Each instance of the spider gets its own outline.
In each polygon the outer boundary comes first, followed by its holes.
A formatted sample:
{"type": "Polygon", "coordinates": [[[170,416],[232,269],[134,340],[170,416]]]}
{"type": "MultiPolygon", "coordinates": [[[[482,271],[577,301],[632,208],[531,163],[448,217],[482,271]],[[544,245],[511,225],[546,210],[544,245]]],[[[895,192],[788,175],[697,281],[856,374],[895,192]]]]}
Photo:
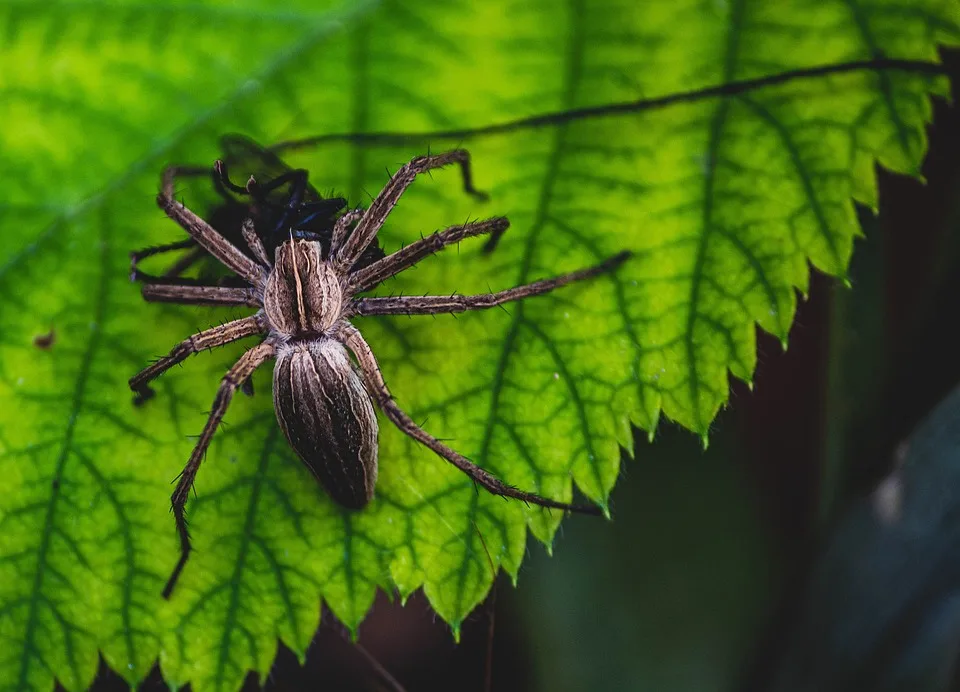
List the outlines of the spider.
{"type": "MultiPolygon", "coordinates": [[[[250,251],[248,255],[173,197],[172,177],[167,175],[157,203],[201,247],[246,283],[241,287],[161,283],[143,285],[144,299],[178,303],[254,307],[257,313],[190,336],[128,381],[131,389],[143,397],[149,382],[193,353],[252,336],[264,336],[260,343],[246,351],[222,378],[208,419],[170,497],[182,554],[162,593],[168,599],[192,549],[185,516],[185,503],[207,449],[237,389],[265,362],[274,358],[273,401],[278,422],[292,448],[334,501],[349,509],[361,509],[372,500],[378,473],[378,424],[373,403],[401,431],[447,460],[491,493],[545,507],[600,515],[599,507],[559,502],[510,486],[425,431],[395,403],[370,346],[349,319],[369,315],[424,315],[485,309],[539,294],[613,270],[630,256],[624,251],[595,266],[490,294],[410,297],[357,297],[420,260],[466,238],[504,232],[510,223],[502,216],[440,230],[366,266],[357,265],[398,200],[417,175],[451,164],[460,165],[465,191],[476,194],[471,182],[469,153],[459,149],[440,154],[415,157],[396,172],[366,210],[351,210],[336,218],[328,243],[288,232],[270,257],[250,218],[243,223],[242,235],[250,251]]],[[[227,179],[222,161],[213,166],[219,175],[227,179]]]]}

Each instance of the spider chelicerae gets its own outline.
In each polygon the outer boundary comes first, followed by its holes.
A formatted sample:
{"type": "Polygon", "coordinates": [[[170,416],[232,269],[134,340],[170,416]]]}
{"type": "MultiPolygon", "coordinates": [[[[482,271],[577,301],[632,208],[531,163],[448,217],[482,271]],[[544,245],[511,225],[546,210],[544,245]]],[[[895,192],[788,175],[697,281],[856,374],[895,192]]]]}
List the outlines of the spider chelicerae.
{"type": "MultiPolygon", "coordinates": [[[[486,233],[495,239],[508,228],[508,219],[500,217],[448,227],[372,262],[369,253],[385,220],[415,176],[453,163],[460,166],[465,190],[474,195],[468,152],[457,150],[414,158],[396,172],[366,210],[358,209],[330,216],[330,231],[303,230],[299,221],[311,216],[310,202],[303,202],[306,171],[291,171],[286,177],[294,182],[288,202],[276,215],[284,237],[263,239],[251,218],[242,223],[242,236],[250,252],[243,251],[173,196],[174,169],[168,169],[157,204],[188,233],[193,241],[235,274],[243,285],[204,285],[174,276],[142,285],[143,298],[151,301],[258,308],[255,314],[191,335],[128,382],[141,400],[150,394],[148,383],[193,353],[252,336],[264,336],[260,343],[246,351],[223,377],[208,418],[171,497],[182,554],[162,594],[168,598],[190,554],[191,545],[185,517],[185,503],[208,446],[234,394],[261,364],[274,358],[273,399],[277,420],[289,443],[334,501],[349,509],[360,509],[372,500],[378,472],[378,424],[373,402],[397,428],[451,463],[491,493],[550,508],[600,514],[599,508],[556,501],[511,487],[425,431],[394,402],[372,350],[350,318],[371,315],[426,315],[484,309],[540,294],[614,269],[630,255],[624,251],[592,267],[490,294],[406,297],[359,297],[379,284],[446,246],[486,233]]],[[[267,204],[264,189],[252,177],[244,189],[230,182],[224,163],[217,161],[213,169],[226,186],[267,204]]]]}

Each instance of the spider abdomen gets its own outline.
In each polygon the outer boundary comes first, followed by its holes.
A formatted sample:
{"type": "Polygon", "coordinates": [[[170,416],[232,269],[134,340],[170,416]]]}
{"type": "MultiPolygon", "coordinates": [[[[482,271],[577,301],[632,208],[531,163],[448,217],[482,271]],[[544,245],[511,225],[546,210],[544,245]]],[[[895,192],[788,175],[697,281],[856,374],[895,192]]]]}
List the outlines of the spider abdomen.
{"type": "Polygon", "coordinates": [[[334,501],[350,509],[360,509],[372,499],[378,471],[377,456],[378,425],[372,402],[345,349],[338,341],[323,339],[288,343],[278,347],[273,382],[274,404],[278,421],[290,445],[313,473],[334,501]]]}

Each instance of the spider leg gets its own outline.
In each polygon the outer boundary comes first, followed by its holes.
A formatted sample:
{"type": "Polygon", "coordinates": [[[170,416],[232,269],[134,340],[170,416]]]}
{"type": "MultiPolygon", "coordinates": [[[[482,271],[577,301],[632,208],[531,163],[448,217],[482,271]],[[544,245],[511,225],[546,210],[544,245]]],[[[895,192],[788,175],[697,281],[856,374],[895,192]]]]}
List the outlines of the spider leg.
{"type": "Polygon", "coordinates": [[[350,226],[361,219],[365,212],[363,209],[354,209],[346,212],[337,219],[333,230],[331,244],[331,249],[343,246],[348,234],[350,226]]]}
{"type": "Polygon", "coordinates": [[[243,222],[242,229],[242,234],[245,241],[255,256],[265,267],[269,268],[274,265],[270,260],[262,241],[255,229],[253,220],[249,218],[243,222]]]}
{"type": "Polygon", "coordinates": [[[507,302],[543,294],[565,285],[593,277],[612,270],[628,259],[631,253],[624,251],[595,266],[547,279],[489,294],[472,295],[387,297],[353,299],[349,314],[362,315],[379,315],[402,314],[406,315],[451,313],[490,308],[507,302]]]}
{"type": "Polygon", "coordinates": [[[158,204],[168,216],[184,228],[199,245],[230,269],[254,286],[259,286],[265,278],[265,270],[228,241],[201,218],[164,191],[157,198],[158,204]]]}
{"type": "MultiPolygon", "coordinates": [[[[304,150],[313,147],[317,147],[332,137],[328,135],[323,135],[307,138],[281,141],[269,146],[265,147],[264,150],[275,155],[279,153],[304,150]]],[[[472,177],[468,166],[464,173],[464,192],[482,200],[487,198],[486,194],[475,189],[472,184],[472,177]]],[[[331,139],[339,139],[336,135],[331,139]]],[[[348,134],[347,138],[349,141],[350,137],[348,134]]],[[[344,202],[342,206],[346,204],[346,199],[344,202]]],[[[492,238],[491,243],[495,244],[492,238]]]]}
{"type": "MultiPolygon", "coordinates": [[[[131,267],[134,280],[146,276],[139,271],[139,263],[148,257],[184,249],[193,249],[164,272],[163,278],[177,278],[207,255],[207,251],[199,245],[193,237],[182,241],[146,248],[131,254],[131,267]]],[[[210,174],[210,168],[194,166],[168,166],[162,174],[162,188],[164,196],[172,198],[175,193],[174,185],[177,178],[205,176],[210,174]]],[[[246,194],[246,190],[233,184],[227,175],[226,164],[219,161],[214,164],[213,172],[214,188],[226,201],[233,201],[230,192],[246,194]]],[[[257,251],[244,234],[248,244],[256,255],[257,251]]],[[[265,266],[271,266],[268,261],[265,266]]]]}
{"type": "Polygon", "coordinates": [[[342,246],[333,246],[332,253],[337,268],[344,272],[349,270],[373,240],[401,196],[418,175],[454,163],[460,164],[464,188],[467,193],[484,200],[487,196],[473,188],[469,154],[466,150],[458,149],[436,155],[416,157],[397,171],[373,201],[352,234],[344,242],[342,246]]]}
{"type": "Polygon", "coordinates": [[[175,346],[167,356],[159,359],[129,380],[129,386],[137,395],[135,403],[139,404],[151,397],[153,392],[147,384],[175,365],[183,361],[190,355],[205,349],[211,349],[264,331],[264,324],[261,316],[258,314],[240,319],[194,334],[175,346]]]}
{"type": "Polygon", "coordinates": [[[176,488],[171,497],[172,507],[181,544],[181,555],[162,593],[164,598],[169,598],[179,576],[189,557],[191,550],[191,544],[185,516],[185,504],[196,475],[215,432],[224,416],[234,394],[259,366],[274,355],[274,348],[272,344],[264,342],[244,353],[223,378],[215,398],[213,406],[204,428],[190,457],[180,476],[176,488]]]}
{"type": "MultiPolygon", "coordinates": [[[[131,254],[131,267],[134,278],[139,277],[139,263],[147,257],[183,249],[192,249],[192,251],[181,258],[164,273],[165,277],[178,277],[197,262],[206,254],[203,249],[197,247],[197,242],[192,238],[177,242],[148,248],[131,254]]],[[[177,178],[206,176],[210,174],[210,169],[206,167],[192,166],[171,165],[164,169],[161,179],[163,195],[172,199],[175,194],[175,183],[177,178]]]]}
{"type": "Polygon", "coordinates": [[[162,275],[166,278],[177,278],[203,257],[206,253],[191,237],[185,240],[157,246],[153,246],[131,253],[131,276],[133,280],[139,280],[146,275],[139,270],[139,263],[148,257],[175,251],[191,249],[191,251],[179,259],[162,275]]]}
{"type": "Polygon", "coordinates": [[[229,198],[229,193],[244,195],[249,194],[248,188],[235,184],[230,180],[227,163],[223,159],[219,159],[214,162],[214,180],[218,189],[225,198],[229,198]]]}
{"type": "Polygon", "coordinates": [[[142,297],[149,302],[161,302],[191,305],[226,306],[246,306],[259,307],[260,303],[255,290],[251,288],[232,288],[228,287],[184,284],[148,283],[141,287],[142,297]]]}
{"type": "Polygon", "coordinates": [[[145,259],[152,256],[178,250],[196,248],[196,242],[192,239],[186,239],[181,241],[155,246],[150,246],[141,250],[130,253],[132,269],[136,269],[138,264],[145,259]]]}
{"type": "Polygon", "coordinates": [[[509,227],[509,221],[504,217],[495,217],[487,220],[455,226],[433,233],[350,275],[351,290],[353,294],[369,290],[426,257],[437,252],[448,245],[457,243],[466,238],[489,233],[492,239],[500,237],[509,227]]]}
{"type": "Polygon", "coordinates": [[[395,402],[385,382],[374,354],[358,330],[344,321],[340,326],[338,336],[355,356],[363,374],[363,378],[368,390],[386,416],[404,433],[427,447],[465,473],[479,485],[493,494],[517,499],[529,503],[545,507],[596,515],[601,515],[602,511],[598,506],[573,504],[556,501],[517,489],[505,483],[429,434],[414,422],[395,402]]]}

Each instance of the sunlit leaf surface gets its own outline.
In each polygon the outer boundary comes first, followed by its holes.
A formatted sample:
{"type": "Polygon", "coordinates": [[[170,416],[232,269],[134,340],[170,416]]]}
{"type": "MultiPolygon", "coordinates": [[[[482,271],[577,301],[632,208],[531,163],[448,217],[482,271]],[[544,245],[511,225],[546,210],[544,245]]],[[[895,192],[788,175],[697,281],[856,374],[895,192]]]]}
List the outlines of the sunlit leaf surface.
{"type": "MultiPolygon", "coordinates": [[[[224,132],[244,132],[263,142],[334,132],[436,133],[500,123],[539,114],[654,97],[808,67],[887,57],[935,61],[937,45],[958,40],[957,5],[940,0],[847,0],[692,2],[430,2],[332,5],[254,3],[10,3],[0,7],[0,177],[0,690],[50,690],[55,678],[71,691],[86,688],[95,674],[98,650],[130,682],[142,679],[158,655],[167,681],[201,690],[236,690],[248,669],[267,672],[279,638],[302,656],[318,623],[321,596],[348,626],[357,627],[379,586],[406,595],[420,587],[454,629],[489,590],[494,566],[517,576],[528,529],[549,545],[561,516],[477,492],[467,478],[383,422],[377,498],[367,511],[351,514],[335,506],[290,453],[272,417],[268,368],[257,375],[255,397],[236,400],[198,478],[188,510],[197,548],[170,603],[159,595],[178,553],[167,499],[221,376],[243,345],[197,356],[159,381],[157,399],[133,408],[126,378],[191,332],[244,312],[145,305],[127,276],[129,250],[183,236],[153,205],[159,172],[168,162],[210,164],[224,132]]],[[[484,205],[461,194],[453,171],[418,180],[383,231],[386,250],[465,219],[505,213],[514,224],[494,254],[482,256],[478,240],[428,260],[380,290],[387,293],[468,293],[503,288],[597,262],[625,248],[636,253],[617,273],[500,310],[454,317],[361,320],[399,403],[432,432],[515,486],[567,500],[576,488],[604,505],[635,424],[652,432],[661,413],[703,436],[728,393],[728,373],[749,381],[755,365],[755,323],[785,340],[810,266],[843,277],[857,231],[852,200],[875,206],[874,164],[916,175],[924,152],[930,94],[946,94],[946,81],[916,72],[858,70],[636,113],[622,111],[484,136],[412,137],[398,143],[344,143],[289,154],[292,163],[309,167],[315,185],[363,204],[413,154],[465,144],[474,156],[477,184],[492,195],[484,205]]],[[[182,182],[183,199],[203,209],[207,180],[182,182]]]]}

